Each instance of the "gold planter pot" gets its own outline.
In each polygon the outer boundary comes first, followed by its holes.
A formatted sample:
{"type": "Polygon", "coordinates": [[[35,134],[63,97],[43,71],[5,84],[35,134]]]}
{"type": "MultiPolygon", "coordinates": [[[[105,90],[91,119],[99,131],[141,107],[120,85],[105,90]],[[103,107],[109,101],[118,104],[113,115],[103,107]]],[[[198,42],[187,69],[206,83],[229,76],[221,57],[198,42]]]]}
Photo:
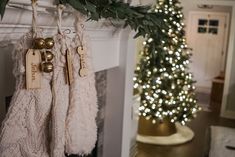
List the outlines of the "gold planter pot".
{"type": "Polygon", "coordinates": [[[169,136],[176,133],[177,131],[175,123],[171,123],[170,120],[166,119],[165,119],[161,121],[160,120],[153,124],[151,118],[150,120],[146,120],[145,117],[141,116],[139,118],[138,130],[138,134],[146,136],[169,136]]]}

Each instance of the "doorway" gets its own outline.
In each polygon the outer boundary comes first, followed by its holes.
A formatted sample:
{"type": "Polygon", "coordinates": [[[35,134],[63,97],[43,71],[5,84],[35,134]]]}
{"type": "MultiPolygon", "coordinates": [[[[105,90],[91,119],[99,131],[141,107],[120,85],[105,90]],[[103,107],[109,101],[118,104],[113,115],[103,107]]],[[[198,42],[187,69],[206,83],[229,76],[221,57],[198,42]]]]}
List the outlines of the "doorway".
{"type": "Polygon", "coordinates": [[[197,89],[198,103],[205,111],[209,111],[213,109],[219,112],[220,107],[222,100],[224,80],[225,68],[227,52],[227,44],[229,25],[229,13],[209,12],[205,12],[193,11],[189,13],[188,32],[188,43],[190,48],[192,48],[192,62],[190,66],[192,72],[193,72],[195,80],[197,81],[196,85],[197,89]],[[220,87],[220,91],[216,89],[220,87]]]}

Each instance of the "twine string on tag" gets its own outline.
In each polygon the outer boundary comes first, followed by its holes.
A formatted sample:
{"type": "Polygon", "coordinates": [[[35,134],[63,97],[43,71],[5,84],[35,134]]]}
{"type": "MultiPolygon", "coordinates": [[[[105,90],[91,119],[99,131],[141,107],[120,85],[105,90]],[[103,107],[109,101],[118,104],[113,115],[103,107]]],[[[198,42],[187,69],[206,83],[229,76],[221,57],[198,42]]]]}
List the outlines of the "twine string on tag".
{"type": "Polygon", "coordinates": [[[74,23],[76,30],[78,39],[80,43],[80,44],[81,47],[85,46],[83,44],[83,36],[84,32],[83,34],[84,30],[84,26],[85,27],[83,23],[84,21],[84,16],[80,13],[76,12],[75,15],[75,25],[74,23]]]}
{"type": "Polygon", "coordinates": [[[38,19],[37,10],[37,0],[33,0],[31,1],[32,5],[32,23],[33,37],[37,37],[37,17],[38,19]]]}
{"type": "Polygon", "coordinates": [[[65,8],[65,6],[61,4],[60,3],[57,7],[58,15],[57,23],[58,33],[62,35],[63,35],[62,28],[62,14],[65,8]]]}

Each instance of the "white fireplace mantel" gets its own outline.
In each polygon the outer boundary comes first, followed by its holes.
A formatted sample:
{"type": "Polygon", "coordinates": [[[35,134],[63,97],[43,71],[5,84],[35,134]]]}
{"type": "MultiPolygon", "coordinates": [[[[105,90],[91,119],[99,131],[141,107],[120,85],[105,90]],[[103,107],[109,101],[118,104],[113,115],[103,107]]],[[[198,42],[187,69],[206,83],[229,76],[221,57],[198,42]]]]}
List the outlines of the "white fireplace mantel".
{"type": "MultiPolygon", "coordinates": [[[[136,44],[133,38],[134,34],[128,29],[118,29],[111,26],[107,27],[103,26],[108,24],[103,20],[100,22],[86,22],[85,27],[87,32],[90,36],[92,48],[93,63],[95,71],[108,70],[107,83],[108,81],[107,90],[107,94],[104,129],[104,138],[103,157],[129,157],[131,121],[132,88],[133,84],[132,80],[134,69],[135,60],[136,44]]],[[[14,43],[25,33],[31,29],[32,13],[29,4],[30,0],[10,0],[10,6],[7,6],[6,12],[4,17],[0,24],[0,122],[2,121],[5,115],[5,97],[13,94],[14,90],[14,79],[12,75],[12,66],[11,53],[14,43]]],[[[55,6],[53,6],[52,0],[39,0],[39,14],[38,24],[44,29],[48,36],[55,34],[57,30],[56,28],[55,13],[55,6]]],[[[70,11],[69,11],[63,15],[63,29],[69,29],[73,30],[73,17],[70,11]]]]}

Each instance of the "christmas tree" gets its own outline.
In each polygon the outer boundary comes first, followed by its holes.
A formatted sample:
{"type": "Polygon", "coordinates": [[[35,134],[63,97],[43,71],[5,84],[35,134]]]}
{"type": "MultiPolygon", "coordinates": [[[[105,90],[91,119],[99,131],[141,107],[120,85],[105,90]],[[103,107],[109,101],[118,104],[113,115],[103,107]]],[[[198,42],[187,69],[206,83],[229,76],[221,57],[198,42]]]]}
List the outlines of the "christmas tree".
{"type": "Polygon", "coordinates": [[[183,125],[195,116],[196,112],[200,109],[197,105],[193,75],[188,70],[189,60],[191,55],[187,46],[185,37],[182,8],[178,0],[157,0],[157,3],[149,13],[157,14],[160,20],[158,21],[162,28],[163,29],[154,34],[147,34],[146,39],[143,43],[143,51],[140,52],[140,59],[135,72],[134,83],[134,87],[140,97],[139,115],[144,117],[148,120],[150,120],[154,123],[159,120],[167,119],[171,121],[172,123],[179,122],[183,125]]]}

